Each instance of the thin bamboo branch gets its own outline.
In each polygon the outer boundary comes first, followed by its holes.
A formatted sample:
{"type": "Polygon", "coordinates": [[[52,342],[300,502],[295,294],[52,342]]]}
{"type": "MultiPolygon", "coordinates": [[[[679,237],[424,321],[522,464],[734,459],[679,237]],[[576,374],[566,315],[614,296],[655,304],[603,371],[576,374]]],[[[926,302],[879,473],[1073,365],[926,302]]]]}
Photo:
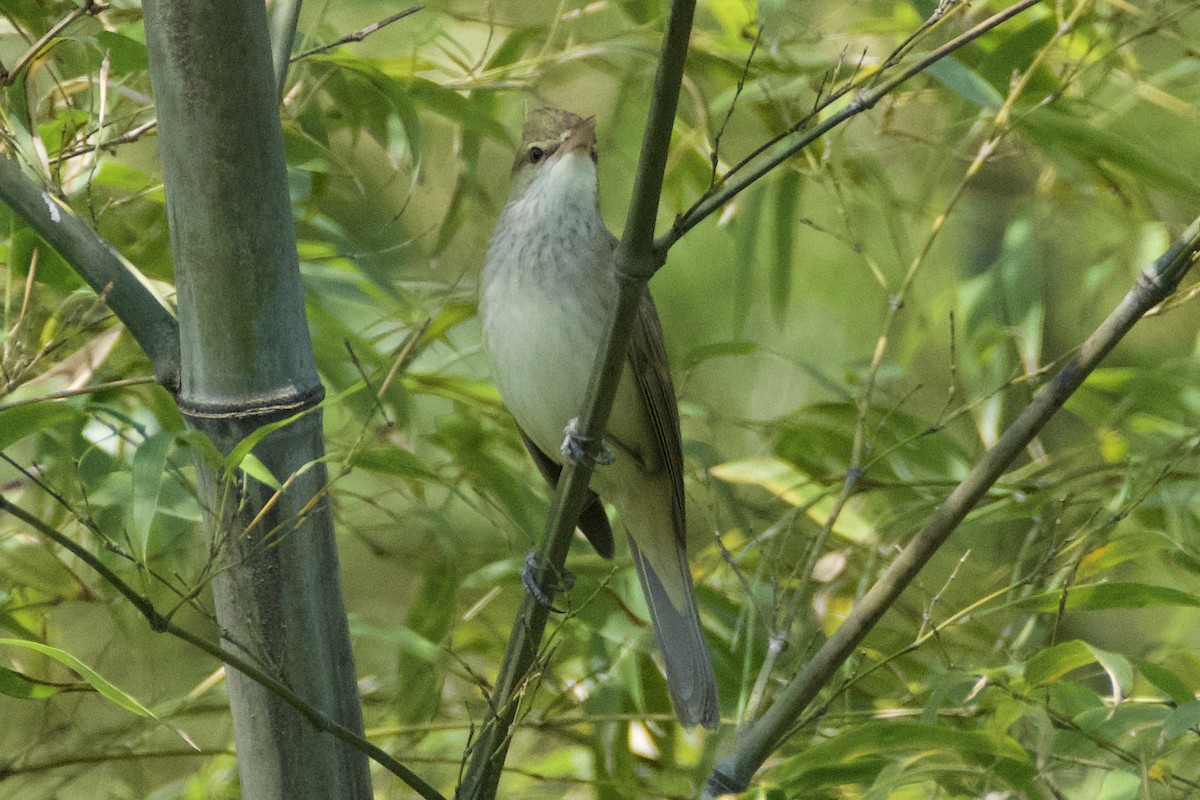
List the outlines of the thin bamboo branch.
{"type": "Polygon", "coordinates": [[[180,357],[178,325],[172,311],[141,273],[67,206],[25,174],[14,159],[0,155],[0,199],[75,269],[95,292],[101,296],[149,357],[158,382],[173,392],[178,388],[180,357]]]}
{"type": "MultiPolygon", "coordinates": [[[[562,571],[605,426],[614,401],[619,377],[624,365],[634,319],[648,281],[662,262],[654,247],[653,234],[695,8],[695,0],[674,0],[667,24],[624,233],[614,257],[619,293],[604,346],[597,355],[583,409],[578,418],[578,429],[588,457],[583,463],[568,465],[562,473],[533,568],[535,580],[542,586],[550,585],[562,571]]],[[[482,800],[495,796],[511,736],[511,731],[546,625],[550,609],[527,594],[517,616],[493,694],[490,713],[470,751],[466,772],[457,796],[465,800],[482,800]]]]}
{"type": "Polygon", "coordinates": [[[393,14],[387,17],[328,43],[310,49],[290,57],[289,62],[295,62],[316,54],[328,51],[346,43],[359,42],[383,28],[393,23],[424,9],[423,5],[416,5],[393,14]]]}
{"type": "Polygon", "coordinates": [[[1125,297],[1013,423],[948,496],[913,540],[905,547],[839,627],[781,693],[767,711],[739,735],[734,751],[716,765],[706,784],[702,797],[709,798],[743,790],[767,757],[785,741],[794,728],[795,721],[934,554],[1028,444],[1121,339],[1150,310],[1171,294],[1200,254],[1200,218],[1195,219],[1176,244],[1142,272],[1125,297]]]}

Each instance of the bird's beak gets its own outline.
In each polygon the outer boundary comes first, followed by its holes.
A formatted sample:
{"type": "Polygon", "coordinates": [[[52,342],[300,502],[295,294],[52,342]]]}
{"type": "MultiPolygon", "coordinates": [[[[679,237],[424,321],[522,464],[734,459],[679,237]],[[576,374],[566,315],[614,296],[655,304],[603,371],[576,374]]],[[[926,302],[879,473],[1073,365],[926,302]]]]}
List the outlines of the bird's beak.
{"type": "Polygon", "coordinates": [[[596,122],[595,117],[590,117],[568,135],[556,152],[555,156],[561,156],[578,150],[589,154],[596,142],[595,128],[596,122]]]}

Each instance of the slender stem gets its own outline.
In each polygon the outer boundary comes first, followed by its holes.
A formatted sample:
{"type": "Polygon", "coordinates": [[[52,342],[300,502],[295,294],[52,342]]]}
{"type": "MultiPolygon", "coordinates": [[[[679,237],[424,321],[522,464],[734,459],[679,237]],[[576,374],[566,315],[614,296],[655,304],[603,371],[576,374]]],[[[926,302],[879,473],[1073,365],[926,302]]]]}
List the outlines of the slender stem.
{"type": "Polygon", "coordinates": [[[89,550],[0,495],[0,511],[7,512],[68,551],[82,561],[129,601],[147,621],[152,629],[176,637],[251,678],[293,707],[319,730],[325,731],[371,758],[397,776],[427,800],[444,800],[441,794],[385,751],[364,738],[350,731],[307,702],[281,681],[265,672],[252,662],[179,626],[158,612],[150,600],[136,590],[89,550]]]}
{"type": "Polygon", "coordinates": [[[22,406],[65,399],[76,396],[132,386],[156,383],[154,378],[146,376],[111,381],[58,391],[7,403],[0,403],[0,412],[22,406]]]}
{"type": "MultiPolygon", "coordinates": [[[[674,0],[667,24],[625,230],[615,256],[615,270],[618,277],[618,299],[607,329],[607,338],[596,359],[578,428],[589,457],[583,463],[568,465],[562,473],[533,568],[536,582],[547,586],[562,570],[592,471],[590,462],[594,459],[614,400],[619,377],[625,361],[633,322],[648,280],[661,263],[653,246],[653,232],[695,8],[695,0],[674,0]]],[[[497,681],[489,716],[472,748],[458,798],[480,800],[495,796],[511,736],[511,731],[546,624],[550,610],[527,594],[517,616],[497,681]]]]}
{"type": "Polygon", "coordinates": [[[1200,217],[1187,228],[1182,239],[1142,273],[1125,297],[1029,405],[935,511],[923,530],[903,549],[830,638],[779,695],[767,712],[740,735],[733,752],[717,764],[708,780],[703,797],[709,798],[744,789],[766,758],[788,738],[795,721],[922,568],[1052,416],[1144,314],[1172,293],[1200,253],[1200,217]]]}
{"type": "Polygon", "coordinates": [[[71,150],[61,152],[49,158],[49,162],[54,165],[79,156],[99,150],[103,148],[110,151],[115,150],[117,145],[134,142],[157,127],[157,119],[151,119],[128,130],[124,133],[105,140],[102,145],[98,143],[89,143],[83,144],[71,150]]]}
{"type": "Polygon", "coordinates": [[[298,61],[313,55],[333,49],[343,44],[363,41],[366,37],[391,24],[424,9],[424,6],[416,5],[393,14],[381,20],[366,26],[354,32],[345,35],[333,41],[302,52],[290,57],[289,62],[298,61]]]}

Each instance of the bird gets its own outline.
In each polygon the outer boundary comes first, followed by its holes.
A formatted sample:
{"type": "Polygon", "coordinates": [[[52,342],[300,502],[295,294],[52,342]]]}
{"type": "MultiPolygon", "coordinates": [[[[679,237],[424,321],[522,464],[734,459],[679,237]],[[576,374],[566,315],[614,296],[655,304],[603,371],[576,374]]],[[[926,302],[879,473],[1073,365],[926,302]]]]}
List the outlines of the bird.
{"type": "MultiPolygon", "coordinates": [[[[595,120],[556,108],[541,108],[528,113],[512,171],[510,194],[491,235],[480,282],[479,314],[485,348],[498,392],[517,424],[524,443],[543,476],[554,486],[563,467],[581,452],[573,427],[618,293],[614,257],[618,242],[604,222],[599,209],[595,120]]],[[[686,550],[683,466],[679,415],[657,311],[648,290],[641,300],[601,451],[606,455],[593,472],[578,527],[597,552],[606,559],[614,557],[614,536],[602,500],[614,506],[640,580],[677,718],[686,726],[716,727],[719,718],[718,695],[711,659],[700,625],[686,550]]]]}

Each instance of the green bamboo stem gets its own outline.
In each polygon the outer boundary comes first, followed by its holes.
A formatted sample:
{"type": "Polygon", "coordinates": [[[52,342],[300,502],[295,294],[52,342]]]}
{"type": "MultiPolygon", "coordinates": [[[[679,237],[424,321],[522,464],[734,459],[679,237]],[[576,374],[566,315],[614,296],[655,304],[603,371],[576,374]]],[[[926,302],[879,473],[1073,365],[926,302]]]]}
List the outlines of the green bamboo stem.
{"type": "MultiPolygon", "coordinates": [[[[181,363],[178,405],[191,426],[207,434],[225,454],[261,426],[295,416],[319,403],[323,393],[308,336],[278,111],[278,91],[264,3],[239,0],[145,0],[143,11],[151,78],[154,91],[178,301],[181,363]]],[[[260,675],[230,670],[228,683],[242,794],[260,800],[369,800],[372,795],[367,757],[328,734],[343,730],[361,739],[363,727],[348,630],[340,588],[319,412],[311,412],[264,437],[253,453],[288,488],[277,495],[268,485],[199,468],[199,496],[210,545],[218,561],[211,589],[224,648],[233,656],[255,665],[260,675]],[[333,722],[323,730],[260,677],[265,673],[333,722]]]]}

